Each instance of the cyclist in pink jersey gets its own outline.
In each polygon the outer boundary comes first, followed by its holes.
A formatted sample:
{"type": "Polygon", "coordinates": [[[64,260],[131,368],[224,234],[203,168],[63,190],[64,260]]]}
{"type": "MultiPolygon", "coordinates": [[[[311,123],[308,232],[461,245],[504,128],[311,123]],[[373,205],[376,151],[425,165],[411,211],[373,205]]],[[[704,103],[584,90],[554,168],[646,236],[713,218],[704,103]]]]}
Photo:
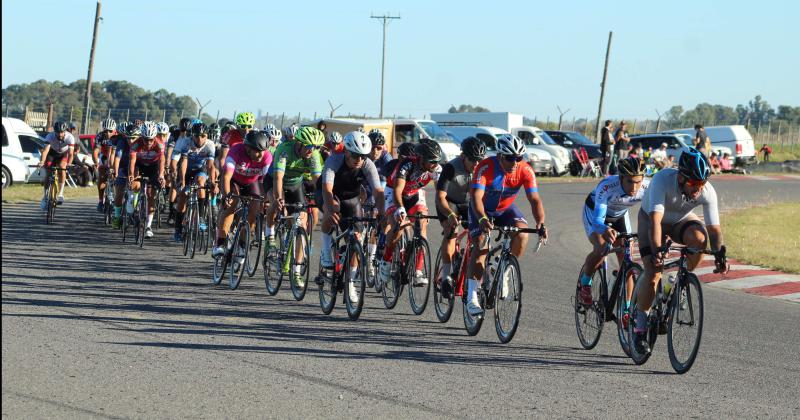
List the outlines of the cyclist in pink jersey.
{"type": "MultiPolygon", "coordinates": [[[[165,169],[164,145],[156,140],[157,130],[155,124],[150,123],[141,125],[142,137],[135,141],[130,148],[128,180],[135,199],[129,201],[127,209],[128,214],[133,213],[133,203],[137,203],[139,191],[141,187],[140,182],[135,180],[136,176],[148,177],[150,185],[163,187],[165,183],[164,173],[165,169]]],[[[146,221],[145,237],[150,238],[154,235],[151,228],[155,207],[155,188],[149,188],[147,192],[148,204],[148,215],[146,221]]]]}

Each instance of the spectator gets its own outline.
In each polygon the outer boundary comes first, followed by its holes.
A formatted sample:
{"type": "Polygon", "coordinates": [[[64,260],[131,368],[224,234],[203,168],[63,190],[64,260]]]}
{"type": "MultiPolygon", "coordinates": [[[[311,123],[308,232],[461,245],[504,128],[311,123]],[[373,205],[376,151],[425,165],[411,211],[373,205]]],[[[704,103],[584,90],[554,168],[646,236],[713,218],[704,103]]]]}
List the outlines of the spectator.
{"type": "Polygon", "coordinates": [[[602,167],[603,175],[608,175],[612,160],[611,152],[614,145],[614,140],[611,133],[613,128],[613,124],[611,120],[606,120],[604,126],[601,130],[600,142],[602,155],[602,167]]]}
{"type": "Polygon", "coordinates": [[[667,155],[667,142],[666,144],[665,142],[661,144],[660,148],[656,150],[651,153],[651,158],[652,158],[654,162],[666,162],[668,158],[667,155]]]}
{"type": "Polygon", "coordinates": [[[628,154],[631,155],[631,154],[640,159],[643,159],[645,154],[641,144],[638,144],[634,150],[628,154]]]}
{"type": "Polygon", "coordinates": [[[763,162],[769,162],[770,160],[770,156],[772,153],[772,148],[766,144],[763,144],[762,148],[759,151],[759,153],[763,153],[764,157],[763,158],[763,162]]]}
{"type": "Polygon", "coordinates": [[[709,159],[709,162],[711,166],[712,170],[712,174],[719,174],[721,171],[721,167],[720,162],[716,153],[712,152],[709,159]]]}
{"type": "Polygon", "coordinates": [[[327,134],[326,131],[327,126],[325,122],[322,120],[320,120],[317,125],[317,129],[327,134]]]}
{"type": "Polygon", "coordinates": [[[729,154],[724,152],[723,157],[719,159],[719,163],[721,172],[731,172],[733,171],[733,167],[731,163],[729,154]]]}
{"type": "Polygon", "coordinates": [[[675,156],[673,155],[669,155],[667,159],[667,163],[666,167],[675,167],[675,156]]]}
{"type": "Polygon", "coordinates": [[[711,141],[704,128],[703,125],[697,124],[695,126],[696,134],[694,140],[694,147],[699,151],[703,153],[708,157],[711,150],[711,141]]]}
{"type": "Polygon", "coordinates": [[[653,152],[652,146],[649,146],[647,150],[643,154],[644,159],[649,162],[651,160],[653,152]]]}

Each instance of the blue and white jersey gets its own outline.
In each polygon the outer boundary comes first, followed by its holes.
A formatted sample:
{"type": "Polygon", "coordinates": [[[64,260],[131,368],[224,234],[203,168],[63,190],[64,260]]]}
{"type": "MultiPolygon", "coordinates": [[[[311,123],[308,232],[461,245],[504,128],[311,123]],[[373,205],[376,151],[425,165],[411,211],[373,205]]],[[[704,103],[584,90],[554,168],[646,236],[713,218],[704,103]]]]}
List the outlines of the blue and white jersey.
{"type": "Polygon", "coordinates": [[[176,145],[173,151],[173,160],[179,160],[181,156],[185,156],[187,160],[187,168],[190,170],[195,170],[202,169],[208,160],[213,160],[215,156],[215,146],[212,140],[206,139],[202,145],[197,146],[191,137],[182,137],[176,145]]]}
{"type": "Polygon", "coordinates": [[[586,200],[584,213],[588,216],[592,232],[603,233],[607,228],[606,224],[607,220],[616,220],[626,215],[629,208],[642,201],[650,183],[650,178],[645,178],[636,194],[632,196],[625,193],[618,175],[615,175],[604,178],[589,195],[586,200]]]}

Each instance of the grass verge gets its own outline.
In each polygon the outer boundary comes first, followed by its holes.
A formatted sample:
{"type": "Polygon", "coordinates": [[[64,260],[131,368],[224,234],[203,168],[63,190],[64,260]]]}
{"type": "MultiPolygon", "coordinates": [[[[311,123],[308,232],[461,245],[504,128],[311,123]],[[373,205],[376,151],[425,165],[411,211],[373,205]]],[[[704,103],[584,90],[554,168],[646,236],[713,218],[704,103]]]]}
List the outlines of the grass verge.
{"type": "Polygon", "coordinates": [[[788,202],[753,208],[733,211],[722,215],[723,233],[729,256],[745,263],[763,266],[790,273],[800,273],[800,260],[797,253],[800,248],[800,226],[797,222],[800,218],[800,202],[788,202]]]}
{"type": "MultiPolygon", "coordinates": [[[[2,203],[8,203],[38,202],[42,199],[43,190],[41,184],[17,184],[2,190],[2,203]]],[[[97,186],[79,187],[75,188],[67,187],[64,195],[66,199],[76,199],[92,197],[97,197],[97,186]]]]}

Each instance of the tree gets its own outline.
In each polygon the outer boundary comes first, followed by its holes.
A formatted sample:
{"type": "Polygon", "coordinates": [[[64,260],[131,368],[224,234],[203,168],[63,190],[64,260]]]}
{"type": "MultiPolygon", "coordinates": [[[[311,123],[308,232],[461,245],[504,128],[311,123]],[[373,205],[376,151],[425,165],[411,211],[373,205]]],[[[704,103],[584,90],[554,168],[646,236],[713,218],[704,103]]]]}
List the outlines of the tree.
{"type": "Polygon", "coordinates": [[[448,110],[448,113],[454,113],[475,112],[490,112],[490,110],[486,108],[479,106],[475,106],[466,104],[462,104],[457,109],[455,106],[451,106],[448,110]]]}

